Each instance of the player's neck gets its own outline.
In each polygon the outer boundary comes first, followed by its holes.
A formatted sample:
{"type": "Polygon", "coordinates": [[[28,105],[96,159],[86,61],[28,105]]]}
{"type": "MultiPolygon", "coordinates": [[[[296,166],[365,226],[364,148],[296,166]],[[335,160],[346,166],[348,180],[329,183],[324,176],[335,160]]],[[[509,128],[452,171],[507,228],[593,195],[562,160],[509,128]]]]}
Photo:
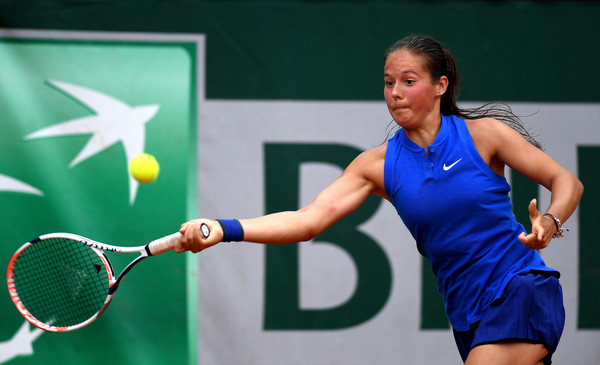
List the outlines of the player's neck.
{"type": "Polygon", "coordinates": [[[437,116],[429,117],[417,128],[404,129],[406,136],[413,142],[419,146],[426,149],[430,145],[434,142],[438,134],[441,127],[441,115],[438,114],[437,116]]]}

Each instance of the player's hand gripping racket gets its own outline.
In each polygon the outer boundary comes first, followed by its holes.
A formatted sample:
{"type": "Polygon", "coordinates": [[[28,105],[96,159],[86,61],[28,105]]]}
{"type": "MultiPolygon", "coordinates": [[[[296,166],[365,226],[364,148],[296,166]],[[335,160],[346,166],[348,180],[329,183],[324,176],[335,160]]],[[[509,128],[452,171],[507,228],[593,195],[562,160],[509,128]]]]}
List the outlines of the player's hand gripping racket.
{"type": "MultiPolygon", "coordinates": [[[[181,234],[177,233],[152,241],[148,245],[133,247],[120,247],[97,242],[77,235],[65,233],[54,233],[41,236],[21,246],[10,259],[7,272],[8,289],[12,300],[20,313],[32,324],[44,330],[54,332],[72,331],[83,327],[95,321],[106,309],[125,275],[138,263],[149,256],[158,255],[173,249],[181,234]],[[107,256],[104,251],[127,253],[141,253],[117,277],[107,256]]],[[[201,231],[205,239],[210,233],[208,226],[202,222],[201,231]]]]}

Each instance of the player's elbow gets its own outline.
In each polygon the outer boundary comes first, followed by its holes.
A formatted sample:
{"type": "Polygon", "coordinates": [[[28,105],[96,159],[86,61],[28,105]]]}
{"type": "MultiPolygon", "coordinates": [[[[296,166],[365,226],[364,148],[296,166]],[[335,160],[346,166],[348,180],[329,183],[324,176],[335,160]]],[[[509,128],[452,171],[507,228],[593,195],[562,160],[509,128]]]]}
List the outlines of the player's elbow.
{"type": "Polygon", "coordinates": [[[304,233],[301,238],[300,242],[306,242],[311,240],[315,238],[325,231],[325,229],[327,228],[323,229],[313,226],[311,226],[304,230],[304,233]]]}
{"type": "Polygon", "coordinates": [[[580,200],[584,190],[584,186],[582,182],[573,174],[569,172],[570,173],[564,174],[566,179],[569,179],[570,182],[572,187],[573,194],[577,201],[579,201],[580,200]]]}
{"type": "Polygon", "coordinates": [[[577,180],[577,184],[578,183],[577,185],[579,197],[580,199],[584,191],[584,186],[582,182],[578,179],[577,180]]]}
{"type": "Polygon", "coordinates": [[[309,241],[315,238],[321,234],[336,221],[332,220],[333,212],[319,210],[309,206],[299,210],[298,212],[301,216],[302,226],[301,242],[309,241]]]}

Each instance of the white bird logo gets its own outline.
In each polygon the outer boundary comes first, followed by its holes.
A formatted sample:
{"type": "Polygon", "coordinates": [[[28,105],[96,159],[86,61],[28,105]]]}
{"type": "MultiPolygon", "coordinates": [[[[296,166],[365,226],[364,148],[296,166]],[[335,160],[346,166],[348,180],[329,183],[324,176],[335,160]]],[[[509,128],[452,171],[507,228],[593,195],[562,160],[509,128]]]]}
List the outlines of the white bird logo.
{"type": "Polygon", "coordinates": [[[0,174],[0,191],[5,191],[25,193],[43,196],[43,192],[36,188],[28,184],[21,181],[5,175],[0,174]]]}
{"type": "MultiPolygon", "coordinates": [[[[63,122],[37,131],[26,136],[25,139],[31,139],[69,135],[92,134],[91,138],[85,146],[68,166],[71,168],[118,142],[122,142],[125,151],[127,166],[135,155],[144,152],[145,136],[145,124],[153,118],[159,109],[160,105],[146,105],[133,107],[110,96],[88,88],[60,81],[48,80],[50,84],[72,96],[94,111],[96,115],[79,118],[63,122]]],[[[128,173],[129,179],[130,205],[135,201],[138,186],[138,182],[128,173]]]]}
{"type": "Polygon", "coordinates": [[[32,329],[27,321],[24,321],[18,331],[14,334],[12,338],[6,341],[0,342],[0,363],[8,362],[11,359],[20,355],[31,355],[34,353],[32,343],[44,332],[36,327],[32,329]]]}

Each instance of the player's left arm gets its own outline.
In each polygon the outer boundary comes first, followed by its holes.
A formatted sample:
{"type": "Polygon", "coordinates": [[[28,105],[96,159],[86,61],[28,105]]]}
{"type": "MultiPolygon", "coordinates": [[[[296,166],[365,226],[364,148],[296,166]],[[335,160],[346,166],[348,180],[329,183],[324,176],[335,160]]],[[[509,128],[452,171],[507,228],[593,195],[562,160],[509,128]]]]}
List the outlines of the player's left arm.
{"type": "Polygon", "coordinates": [[[537,249],[546,248],[556,231],[555,221],[550,217],[542,215],[546,212],[551,214],[564,223],[572,214],[576,208],[583,192],[583,185],[576,176],[558,163],[550,156],[530,143],[512,128],[501,122],[491,118],[487,118],[471,124],[470,129],[476,146],[484,158],[492,164],[506,165],[523,175],[545,187],[551,191],[551,200],[549,206],[543,213],[539,210],[535,199],[531,201],[528,208],[533,231],[529,234],[523,234],[518,238],[528,247],[537,249]]]}

